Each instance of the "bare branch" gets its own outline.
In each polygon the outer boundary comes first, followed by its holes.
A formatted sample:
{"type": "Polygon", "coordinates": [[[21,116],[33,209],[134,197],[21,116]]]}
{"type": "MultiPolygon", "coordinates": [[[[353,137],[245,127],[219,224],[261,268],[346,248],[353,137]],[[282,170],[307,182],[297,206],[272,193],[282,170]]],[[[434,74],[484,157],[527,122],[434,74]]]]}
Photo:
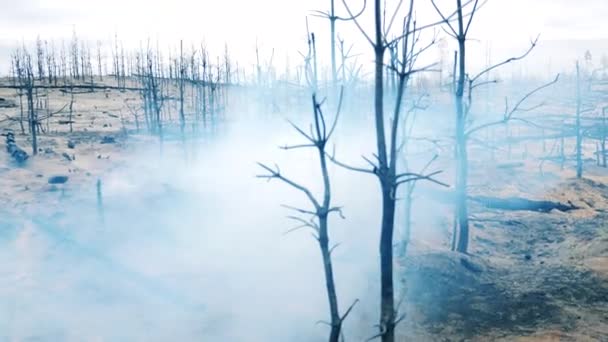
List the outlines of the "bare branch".
{"type": "Polygon", "coordinates": [[[302,130],[296,125],[291,121],[289,120],[287,120],[293,128],[297,130],[299,133],[305,137],[314,144],[315,143],[315,139],[311,136],[306,133],[302,130]]]}
{"type": "Polygon", "coordinates": [[[298,145],[286,145],[278,147],[284,150],[289,150],[303,148],[307,148],[316,147],[316,145],[314,144],[302,144],[298,145]]]}
{"type": "Polygon", "coordinates": [[[542,90],[558,82],[559,80],[560,74],[557,74],[554,80],[551,81],[536,88],[530,92],[520,99],[509,113],[505,113],[505,117],[509,117],[510,118],[515,112],[519,111],[522,104],[524,102],[530,97],[541,90],[542,90]]]}
{"type": "Polygon", "coordinates": [[[472,90],[478,87],[479,87],[490,84],[497,84],[498,82],[498,80],[497,79],[493,79],[493,80],[481,82],[470,86],[469,90],[472,90]]]}
{"type": "Polygon", "coordinates": [[[530,47],[521,55],[519,56],[509,58],[501,62],[491,66],[483,70],[476,75],[472,78],[470,80],[471,83],[473,83],[482,76],[487,73],[499,67],[509,63],[523,59],[530,54],[530,53],[536,46],[538,42],[540,35],[538,35],[531,43],[530,47]]]}
{"type": "Polygon", "coordinates": [[[317,215],[317,213],[309,210],[302,209],[295,207],[283,204],[281,206],[287,209],[293,210],[299,212],[303,214],[316,215],[317,215]]]}
{"type": "Polygon", "coordinates": [[[337,160],[334,156],[329,154],[330,153],[326,153],[327,157],[335,164],[339,166],[349,170],[358,172],[371,174],[375,174],[376,173],[372,170],[356,167],[351,166],[341,162],[337,160]]]}
{"type": "MultiPolygon", "coordinates": [[[[509,112],[508,103],[506,100],[505,111],[503,119],[491,122],[486,123],[471,129],[465,133],[465,138],[467,139],[474,133],[486,128],[507,123],[517,111],[525,111],[520,108],[524,101],[525,101],[530,97],[541,90],[546,88],[558,82],[560,74],[558,74],[555,79],[538,87],[531,91],[521,98],[513,108],[509,112]]],[[[535,109],[539,107],[536,106],[528,109],[535,109]]]]}
{"type": "Polygon", "coordinates": [[[329,132],[325,138],[326,138],[326,140],[330,139],[336,127],[341,110],[343,99],[344,86],[341,86],[340,91],[339,99],[335,117],[329,132]]]}
{"type": "Polygon", "coordinates": [[[344,321],[350,313],[354,307],[359,301],[359,299],[355,299],[355,300],[349,307],[344,314],[340,319],[340,321],[344,321]]]}
{"type": "Polygon", "coordinates": [[[359,23],[357,19],[365,10],[367,2],[367,0],[364,0],[364,2],[363,6],[361,10],[357,15],[353,15],[353,14],[350,8],[346,2],[346,0],[342,0],[342,2],[350,16],[347,20],[352,20],[355,24],[359,30],[364,36],[369,43],[373,46],[375,46],[374,42],[372,40],[359,23]]]}
{"type": "Polygon", "coordinates": [[[278,179],[286,183],[300,191],[304,193],[317,210],[321,207],[318,202],[307,188],[281,175],[279,169],[275,170],[263,164],[258,162],[257,164],[270,173],[266,175],[258,175],[257,178],[264,178],[270,180],[274,178],[278,179]]]}
{"type": "Polygon", "coordinates": [[[410,173],[410,176],[395,183],[396,188],[397,187],[402,184],[414,181],[422,180],[426,180],[431,182],[445,187],[449,187],[449,185],[433,178],[432,177],[443,172],[444,171],[436,171],[426,175],[410,173]]]}

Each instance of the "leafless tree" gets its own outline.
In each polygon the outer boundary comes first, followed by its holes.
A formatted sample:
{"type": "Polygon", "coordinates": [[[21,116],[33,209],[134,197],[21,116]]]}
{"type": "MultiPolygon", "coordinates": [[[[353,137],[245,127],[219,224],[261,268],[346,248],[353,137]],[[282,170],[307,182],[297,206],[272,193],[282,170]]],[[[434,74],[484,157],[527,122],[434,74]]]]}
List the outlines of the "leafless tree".
{"type": "Polygon", "coordinates": [[[502,66],[525,58],[537,44],[538,36],[532,43],[528,50],[520,56],[509,58],[501,62],[488,67],[475,75],[470,76],[466,69],[466,45],[470,28],[476,13],[485,2],[475,0],[470,11],[466,13],[466,7],[471,1],[464,3],[460,0],[456,0],[456,24],[451,17],[455,15],[448,16],[438,7],[435,0],[430,1],[445,24],[444,32],[456,40],[458,44],[458,49],[455,53],[454,64],[454,98],[456,117],[455,151],[456,159],[456,171],[455,188],[456,202],[454,236],[453,248],[462,253],[467,253],[469,237],[469,224],[467,198],[468,170],[468,161],[467,144],[470,136],[481,130],[495,125],[504,124],[511,120],[514,114],[524,110],[521,106],[532,95],[556,82],[558,78],[535,89],[524,96],[511,108],[506,100],[504,115],[502,119],[471,128],[467,127],[470,112],[473,102],[472,92],[479,87],[499,82],[495,79],[487,81],[481,77],[502,66]]]}
{"type": "Polygon", "coordinates": [[[582,140],[581,117],[581,107],[582,101],[580,75],[580,68],[578,60],[576,63],[576,163],[577,161],[576,174],[577,178],[582,178],[583,171],[582,150],[582,140]]]}
{"type": "MultiPolygon", "coordinates": [[[[339,308],[338,299],[334,276],[334,271],[332,263],[332,253],[337,245],[330,246],[328,218],[331,213],[337,213],[342,217],[342,209],[331,205],[331,189],[326,150],[327,144],[335,130],[340,110],[340,104],[331,126],[322,111],[321,105],[314,94],[312,98],[314,122],[312,130],[309,134],[291,122],[292,126],[308,141],[303,144],[282,147],[287,150],[306,148],[315,148],[318,154],[323,182],[323,196],[321,200],[314,196],[308,188],[284,176],[278,166],[272,168],[264,164],[259,164],[267,173],[257,177],[270,180],[278,179],[304,194],[314,208],[306,209],[285,206],[291,210],[295,211],[296,215],[288,216],[299,224],[288,232],[304,228],[312,229],[315,237],[318,242],[322,257],[326,287],[330,311],[330,322],[324,322],[330,326],[329,342],[338,342],[341,336],[342,324],[357,302],[356,299],[341,316],[339,308]]],[[[341,94],[339,104],[343,96],[341,94]]]]}
{"type": "Polygon", "coordinates": [[[355,16],[351,17],[341,17],[336,15],[335,6],[335,0],[330,0],[330,7],[329,11],[313,11],[313,15],[319,17],[324,18],[328,20],[330,24],[330,41],[331,63],[332,90],[335,90],[338,84],[338,75],[336,49],[336,21],[343,21],[352,20],[362,14],[363,10],[355,16]]]}
{"type": "MultiPolygon", "coordinates": [[[[398,131],[402,121],[400,117],[403,97],[410,79],[414,74],[432,69],[433,65],[418,68],[416,64],[417,58],[434,44],[434,40],[426,46],[420,44],[420,32],[425,29],[436,26],[437,23],[418,26],[414,16],[414,0],[408,1],[409,7],[404,18],[402,30],[395,38],[389,40],[388,36],[399,12],[402,2],[400,1],[393,15],[387,19],[382,0],[374,0],[374,33],[373,38],[364,30],[357,19],[358,14],[354,14],[347,3],[342,0],[352,20],[373,49],[375,57],[374,80],[374,112],[377,153],[374,155],[375,161],[365,158],[373,169],[367,169],[349,166],[331,157],[333,161],[349,169],[375,175],[379,180],[382,196],[382,214],[380,234],[380,271],[381,295],[379,333],[376,337],[381,337],[383,342],[395,342],[395,327],[403,316],[399,317],[395,307],[393,273],[393,247],[395,220],[396,194],[399,186],[412,181],[424,179],[444,184],[433,179],[439,172],[435,172],[425,175],[409,172],[399,173],[397,167],[398,131]],[[397,43],[401,46],[400,61],[391,69],[398,74],[399,81],[394,109],[388,134],[385,127],[387,119],[384,106],[384,83],[385,53],[389,46],[397,43]]],[[[364,12],[366,1],[364,7],[360,13],[364,12]]]]}

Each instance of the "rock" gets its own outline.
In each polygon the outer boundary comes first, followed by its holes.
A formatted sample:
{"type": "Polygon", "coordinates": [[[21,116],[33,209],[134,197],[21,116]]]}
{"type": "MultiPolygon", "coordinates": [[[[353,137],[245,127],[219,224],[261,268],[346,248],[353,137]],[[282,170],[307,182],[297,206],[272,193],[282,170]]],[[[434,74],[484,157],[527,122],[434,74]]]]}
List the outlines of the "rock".
{"type": "Polygon", "coordinates": [[[530,254],[527,254],[524,256],[525,260],[531,260],[531,258],[532,258],[530,254]]]}
{"type": "Polygon", "coordinates": [[[57,176],[52,176],[48,179],[48,183],[51,184],[63,184],[67,182],[68,180],[68,176],[62,175],[55,175],[57,176]]]}
{"type": "Polygon", "coordinates": [[[72,140],[68,140],[67,147],[71,149],[74,149],[76,145],[76,143],[72,140]]]}
{"type": "Polygon", "coordinates": [[[102,139],[101,144],[111,144],[116,143],[115,138],[111,136],[104,136],[102,139]]]}
{"type": "Polygon", "coordinates": [[[71,161],[74,159],[68,154],[64,152],[63,154],[62,152],[62,155],[66,160],[71,161]]]}
{"type": "Polygon", "coordinates": [[[47,154],[54,154],[54,150],[51,148],[45,148],[44,153],[47,154]]]}
{"type": "Polygon", "coordinates": [[[17,106],[15,102],[11,100],[8,100],[4,98],[0,98],[0,108],[16,108],[17,106]]]}

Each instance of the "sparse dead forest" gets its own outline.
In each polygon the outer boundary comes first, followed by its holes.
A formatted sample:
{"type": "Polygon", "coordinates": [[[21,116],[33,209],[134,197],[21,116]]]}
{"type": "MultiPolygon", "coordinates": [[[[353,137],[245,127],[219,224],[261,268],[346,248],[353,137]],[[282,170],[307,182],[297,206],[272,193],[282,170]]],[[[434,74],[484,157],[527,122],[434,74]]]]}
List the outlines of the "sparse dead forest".
{"type": "Polygon", "coordinates": [[[0,154],[0,246],[8,262],[0,274],[0,308],[6,305],[8,314],[0,313],[0,340],[79,340],[98,335],[101,340],[206,339],[233,341],[406,341],[411,340],[604,341],[608,333],[608,231],[603,223],[608,216],[608,59],[588,49],[565,68],[539,76],[511,71],[542,51],[543,36],[531,31],[529,44],[515,54],[477,56],[486,0],[329,1],[326,8],[312,9],[299,25],[298,48],[281,63],[277,49],[252,41],[248,59],[234,53],[228,42],[220,49],[182,39],[173,42],[145,39],[135,48],[116,34],[110,41],[90,40],[72,31],[69,41],[38,36],[13,48],[8,69],[0,79],[0,132],[6,153],[0,154]],[[82,328],[74,329],[75,306],[84,308],[82,328]],[[49,320],[41,329],[24,322],[32,319],[49,320]],[[37,299],[47,286],[58,298],[37,299]],[[39,308],[37,301],[57,312],[55,319],[39,308]],[[315,249],[310,246],[303,231],[312,233],[315,249]],[[36,295],[16,293],[13,286],[36,295]],[[176,322],[174,332],[162,327],[176,322]]]}

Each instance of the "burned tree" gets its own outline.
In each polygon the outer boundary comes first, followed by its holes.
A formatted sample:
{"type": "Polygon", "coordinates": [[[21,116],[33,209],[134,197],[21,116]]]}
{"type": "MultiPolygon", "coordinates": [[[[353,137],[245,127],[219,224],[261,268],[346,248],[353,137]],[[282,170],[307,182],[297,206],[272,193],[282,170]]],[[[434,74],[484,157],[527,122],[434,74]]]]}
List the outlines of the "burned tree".
{"type": "MultiPolygon", "coordinates": [[[[20,53],[19,50],[15,55],[16,60],[15,61],[18,84],[17,86],[20,92],[25,94],[27,105],[27,113],[28,129],[30,133],[32,142],[32,154],[36,156],[38,149],[37,139],[38,125],[37,111],[35,107],[35,74],[31,56],[27,50],[23,48],[20,53]]],[[[21,119],[23,122],[23,107],[21,110],[22,115],[21,119]]]]}
{"type": "Polygon", "coordinates": [[[437,25],[436,23],[422,26],[418,26],[414,17],[414,0],[409,1],[409,7],[404,19],[402,32],[394,39],[387,38],[398,13],[399,5],[390,19],[386,21],[383,1],[374,0],[374,36],[373,40],[360,25],[355,14],[343,0],[345,6],[351,18],[373,49],[375,57],[374,80],[374,116],[377,153],[374,155],[376,162],[366,158],[372,169],[357,168],[341,163],[332,157],[333,161],[348,169],[374,175],[379,180],[382,198],[382,212],[379,249],[380,253],[380,278],[381,294],[379,332],[376,337],[381,337],[383,342],[395,342],[395,328],[401,319],[395,307],[393,273],[393,246],[395,222],[396,194],[400,185],[416,180],[424,179],[443,184],[432,178],[438,171],[425,175],[409,172],[399,173],[397,169],[399,127],[402,121],[400,117],[403,98],[412,75],[431,69],[433,65],[416,68],[416,61],[421,54],[434,44],[434,40],[427,46],[419,46],[420,31],[437,25]],[[384,87],[385,53],[389,46],[398,43],[401,47],[401,59],[393,71],[398,73],[399,81],[393,114],[388,135],[385,128],[387,120],[384,103],[384,87]]]}
{"type": "Polygon", "coordinates": [[[580,78],[580,68],[578,60],[576,63],[576,124],[575,122],[576,128],[576,175],[578,179],[582,178],[583,171],[582,150],[582,141],[581,118],[581,108],[582,100],[580,78]]]}
{"type": "MultiPolygon", "coordinates": [[[[332,263],[332,253],[337,245],[330,246],[328,219],[330,214],[337,213],[342,216],[341,208],[331,205],[331,188],[327,160],[326,146],[335,129],[340,110],[340,106],[330,127],[321,109],[321,105],[314,94],[312,98],[314,123],[311,133],[307,133],[291,122],[292,126],[308,141],[304,144],[282,147],[286,150],[306,148],[314,148],[318,154],[323,182],[323,196],[321,200],[314,196],[308,188],[285,177],[277,166],[274,169],[264,164],[258,164],[268,173],[257,177],[270,180],[277,179],[296,189],[304,194],[312,205],[313,209],[304,209],[286,206],[288,208],[293,210],[298,214],[289,217],[298,223],[298,226],[289,231],[304,228],[312,229],[318,242],[322,257],[328,299],[330,311],[330,322],[326,322],[330,327],[329,342],[336,342],[340,340],[342,324],[357,302],[356,299],[342,316],[340,313],[334,275],[334,271],[332,263]]],[[[339,103],[341,103],[341,94],[339,103]]]]}
{"type": "Polygon", "coordinates": [[[358,14],[352,18],[347,18],[336,15],[335,8],[335,0],[330,0],[330,10],[326,12],[320,11],[314,11],[314,15],[318,17],[324,18],[328,20],[330,24],[330,41],[331,63],[331,81],[332,79],[331,89],[334,90],[336,89],[338,82],[338,73],[336,57],[336,21],[344,21],[351,20],[357,17],[363,13],[363,10],[358,14]]]}
{"type": "Polygon", "coordinates": [[[507,123],[512,119],[514,114],[525,109],[520,107],[529,97],[558,81],[559,74],[554,80],[539,87],[526,94],[511,108],[505,99],[505,111],[501,120],[480,125],[472,128],[468,127],[469,116],[473,103],[473,91],[479,87],[498,82],[497,80],[484,80],[480,77],[502,66],[525,58],[534,48],[538,41],[538,36],[532,43],[528,50],[520,56],[509,58],[497,64],[491,66],[472,76],[466,71],[466,43],[468,39],[468,35],[473,19],[479,8],[479,0],[475,0],[469,13],[465,13],[465,9],[472,1],[467,2],[463,4],[462,0],[456,0],[456,27],[452,19],[454,15],[446,16],[437,5],[435,0],[430,1],[447,28],[445,32],[458,42],[458,49],[455,53],[454,64],[454,101],[456,117],[455,134],[456,177],[455,182],[456,201],[453,249],[467,254],[469,238],[469,223],[467,197],[468,171],[469,171],[467,146],[471,135],[483,129],[493,126],[507,123]]]}

